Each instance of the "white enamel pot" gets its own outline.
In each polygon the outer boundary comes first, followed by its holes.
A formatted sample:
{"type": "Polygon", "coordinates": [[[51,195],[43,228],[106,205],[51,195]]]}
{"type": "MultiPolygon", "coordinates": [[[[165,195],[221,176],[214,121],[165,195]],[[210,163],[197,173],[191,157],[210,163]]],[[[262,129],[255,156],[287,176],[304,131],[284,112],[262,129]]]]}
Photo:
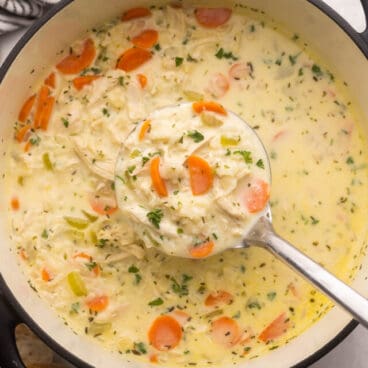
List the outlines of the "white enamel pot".
{"type": "MultiPolygon", "coordinates": [[[[0,158],[4,158],[7,141],[13,138],[13,126],[19,107],[28,95],[31,86],[44,76],[48,66],[56,63],[58,52],[83,35],[86,30],[115,16],[132,7],[151,4],[153,0],[134,0],[63,0],[31,28],[18,43],[3,65],[0,71],[0,158]]],[[[7,205],[5,196],[0,196],[0,285],[3,296],[0,300],[0,367],[9,368],[25,368],[18,356],[14,341],[14,327],[23,321],[52,348],[62,356],[78,367],[139,368],[148,367],[149,365],[125,360],[124,356],[108,352],[92,341],[74,334],[45,302],[40,299],[35,291],[31,289],[17,263],[15,254],[11,249],[7,224],[7,205]]],[[[262,10],[289,29],[299,34],[314,47],[319,54],[336,69],[339,74],[349,85],[352,93],[368,118],[368,30],[359,34],[330,8],[319,0],[237,0],[245,5],[262,10]]],[[[286,346],[271,352],[265,356],[245,363],[238,367],[257,368],[274,368],[305,367],[317,360],[344,339],[358,325],[347,313],[335,307],[303,334],[289,342],[286,346]]],[[[368,258],[366,257],[354,280],[353,287],[363,295],[368,297],[368,258]]],[[[224,4],[229,5],[231,0],[217,0],[208,2],[212,6],[224,4]]],[[[3,163],[0,167],[0,189],[3,184],[3,179],[6,174],[3,163]]],[[[361,0],[366,16],[368,16],[368,0],[361,0]]],[[[191,1],[196,5],[205,4],[201,1],[191,1]]]]}

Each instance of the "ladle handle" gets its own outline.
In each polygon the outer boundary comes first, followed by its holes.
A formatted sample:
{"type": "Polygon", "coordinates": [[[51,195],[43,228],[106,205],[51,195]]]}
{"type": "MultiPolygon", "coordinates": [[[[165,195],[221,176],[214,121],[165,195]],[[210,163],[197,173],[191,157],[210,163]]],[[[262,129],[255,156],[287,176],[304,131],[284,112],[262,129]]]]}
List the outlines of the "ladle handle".
{"type": "Polygon", "coordinates": [[[368,329],[368,300],[329,272],[321,266],[276,234],[269,220],[263,216],[259,221],[247,240],[245,242],[259,245],[267,249],[279,258],[284,261],[299,273],[311,282],[319,289],[352,315],[360,323],[368,329]]]}

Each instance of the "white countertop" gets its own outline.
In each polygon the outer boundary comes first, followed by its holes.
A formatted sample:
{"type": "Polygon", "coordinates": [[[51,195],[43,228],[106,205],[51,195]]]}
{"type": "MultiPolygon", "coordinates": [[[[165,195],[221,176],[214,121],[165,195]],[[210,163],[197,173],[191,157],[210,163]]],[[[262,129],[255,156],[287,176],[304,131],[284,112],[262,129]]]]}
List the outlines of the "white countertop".
{"type": "MultiPolygon", "coordinates": [[[[311,366],[311,368],[368,368],[368,330],[358,326],[349,337],[344,340],[341,344],[319,361],[311,366]]],[[[353,25],[357,30],[362,31],[365,27],[365,22],[364,17],[359,0],[323,0],[331,6],[353,25]]],[[[18,31],[10,35],[0,36],[0,63],[2,62],[15,43],[24,32],[25,31],[18,31]]]]}

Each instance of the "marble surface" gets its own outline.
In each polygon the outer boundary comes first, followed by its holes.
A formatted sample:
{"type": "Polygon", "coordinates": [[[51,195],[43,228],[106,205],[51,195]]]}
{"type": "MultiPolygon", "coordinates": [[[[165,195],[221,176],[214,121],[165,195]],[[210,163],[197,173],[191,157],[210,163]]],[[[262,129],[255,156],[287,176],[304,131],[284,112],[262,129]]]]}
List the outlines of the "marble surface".
{"type": "MultiPolygon", "coordinates": [[[[332,351],[316,363],[311,366],[311,368],[367,368],[368,366],[368,331],[359,326],[341,343],[332,351]]],[[[359,31],[363,31],[366,24],[362,10],[361,5],[359,0],[324,0],[327,4],[331,6],[348,21],[359,31]]],[[[4,36],[0,36],[0,64],[17,41],[25,31],[19,31],[10,35],[4,36]]]]}

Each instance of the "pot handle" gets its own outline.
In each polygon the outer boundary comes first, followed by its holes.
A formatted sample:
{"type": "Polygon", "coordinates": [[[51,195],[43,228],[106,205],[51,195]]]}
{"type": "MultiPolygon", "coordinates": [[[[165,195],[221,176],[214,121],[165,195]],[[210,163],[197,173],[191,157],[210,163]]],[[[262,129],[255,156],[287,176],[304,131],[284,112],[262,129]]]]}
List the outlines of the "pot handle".
{"type": "Polygon", "coordinates": [[[12,307],[6,300],[3,294],[0,289],[0,347],[0,367],[15,368],[26,368],[22,362],[20,358],[19,353],[16,346],[15,335],[15,329],[18,324],[22,323],[21,319],[12,307]]]}
{"type": "Polygon", "coordinates": [[[365,42],[368,44],[368,0],[360,0],[363,8],[364,14],[365,14],[366,26],[365,30],[361,33],[361,35],[365,42]]]}

